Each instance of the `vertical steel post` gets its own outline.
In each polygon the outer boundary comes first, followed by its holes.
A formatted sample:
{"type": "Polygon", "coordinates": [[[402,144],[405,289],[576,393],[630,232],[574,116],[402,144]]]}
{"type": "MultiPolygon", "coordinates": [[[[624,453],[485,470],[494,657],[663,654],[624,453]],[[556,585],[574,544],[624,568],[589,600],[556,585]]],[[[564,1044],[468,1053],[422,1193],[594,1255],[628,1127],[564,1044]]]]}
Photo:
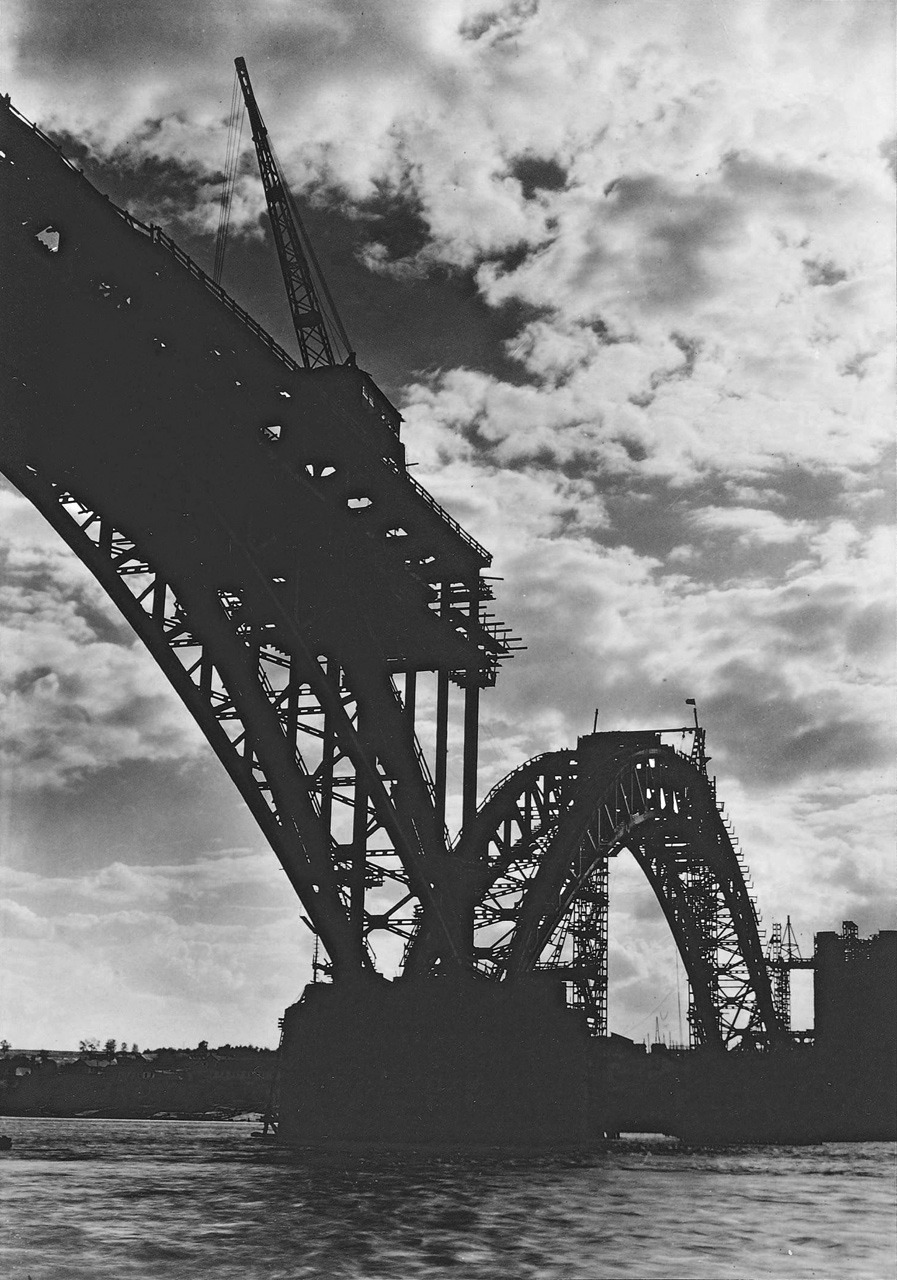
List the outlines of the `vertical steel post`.
{"type": "MultiPolygon", "coordinates": [[[[323,721],[322,757],[320,764],[320,807],[322,823],[327,831],[331,832],[332,822],[334,765],[336,740],[330,717],[325,710],[323,721]]],[[[328,673],[335,681],[338,687],[341,677],[340,669],[337,663],[328,662],[328,673]]]]}
{"type": "Polygon", "coordinates": [[[166,594],[167,590],[165,581],[157,574],[154,581],[152,601],[152,615],[154,622],[161,626],[164,620],[165,614],[166,594]]]}
{"type": "Polygon", "coordinates": [[[413,740],[415,732],[416,696],[417,671],[411,670],[405,673],[403,702],[408,722],[409,735],[413,740]]]}
{"type": "MultiPolygon", "coordinates": [[[[260,648],[254,627],[245,645],[245,653],[248,670],[253,680],[257,680],[259,669],[259,654],[260,648]]],[[[254,745],[249,726],[246,723],[243,738],[243,759],[248,770],[252,769],[254,754],[254,745]]]]}
{"type": "MultiPolygon", "coordinates": [[[[445,823],[447,780],[448,728],[449,704],[449,672],[442,667],[437,674],[436,734],[434,768],[434,797],[437,828],[443,830],[445,823]]],[[[443,582],[440,593],[440,616],[444,618],[451,608],[451,584],[443,582]]]]}
{"type": "Polygon", "coordinates": [[[290,662],[287,699],[286,704],[286,727],[288,740],[292,748],[296,747],[298,732],[298,721],[299,691],[302,683],[298,667],[298,662],[294,656],[290,662]]]}
{"type": "Polygon", "coordinates": [[[199,685],[201,698],[205,702],[210,702],[211,698],[213,667],[211,657],[209,653],[208,646],[204,646],[202,650],[200,669],[200,681],[199,685]]]}
{"type": "Polygon", "coordinates": [[[478,734],[479,700],[480,690],[478,684],[470,684],[465,688],[464,701],[464,744],[463,767],[462,808],[462,829],[467,827],[476,814],[477,803],[478,734]]]}
{"type": "MultiPolygon", "coordinates": [[[[464,735],[462,789],[462,831],[475,816],[477,804],[478,734],[479,702],[479,673],[475,672],[469,678],[464,697],[464,735]]],[[[479,596],[478,585],[475,581],[469,588],[468,612],[471,635],[477,625],[479,617],[479,596]]]]}
{"type": "MultiPolygon", "coordinates": [[[[364,907],[367,852],[368,804],[368,792],[362,775],[356,769],[353,802],[353,819],[349,895],[349,907],[350,925],[357,938],[364,939],[364,907]]],[[[357,716],[356,727],[360,741],[364,741],[362,713],[359,705],[357,716]]]]}
{"type": "Polygon", "coordinates": [[[447,777],[448,725],[449,697],[449,676],[447,671],[441,669],[437,674],[436,738],[435,749],[434,774],[435,808],[436,822],[440,830],[444,827],[446,806],[447,777]]]}

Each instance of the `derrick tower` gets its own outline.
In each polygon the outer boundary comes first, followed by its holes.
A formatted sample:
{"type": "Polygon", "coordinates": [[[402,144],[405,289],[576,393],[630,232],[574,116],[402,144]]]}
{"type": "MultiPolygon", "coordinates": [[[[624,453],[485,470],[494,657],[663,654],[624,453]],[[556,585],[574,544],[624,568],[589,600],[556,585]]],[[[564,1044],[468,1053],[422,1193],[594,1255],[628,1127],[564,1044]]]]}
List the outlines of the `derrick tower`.
{"type": "Polygon", "coordinates": [[[88,566],[153,655],[228,772],[282,865],[326,954],[320,967],[348,990],[384,963],[409,979],[461,973],[494,989],[548,969],[596,1034],[606,1033],[607,861],[626,848],[635,855],[667,917],[690,981],[693,1041],[727,1048],[782,1036],[742,863],[706,769],[702,732],[695,723],[688,754],[671,747],[661,731],[588,734],[572,750],[547,753],[521,765],[477,804],[479,692],[493,683],[514,642],[490,614],[489,554],[412,477],[406,467],[399,412],[354,359],[274,157],[242,60],[237,61],[301,358],[292,357],[162,231],[112,204],[6,101],[0,106],[0,180],[3,192],[3,404],[0,468],[88,566]],[[445,824],[449,760],[456,752],[462,784],[463,829],[451,840],[445,824]],[[424,720],[434,725],[425,751],[418,732],[424,720]]]}

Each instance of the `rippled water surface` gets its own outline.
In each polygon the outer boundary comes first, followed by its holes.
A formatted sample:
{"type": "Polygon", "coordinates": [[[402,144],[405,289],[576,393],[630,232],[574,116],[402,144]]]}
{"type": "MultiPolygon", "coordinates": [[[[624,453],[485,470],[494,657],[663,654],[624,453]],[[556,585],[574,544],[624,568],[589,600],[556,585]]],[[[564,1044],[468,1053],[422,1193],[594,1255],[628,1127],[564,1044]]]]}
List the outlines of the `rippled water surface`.
{"type": "Polygon", "coordinates": [[[269,1278],[493,1277],[497,1280],[618,1277],[722,1278],[745,1277],[889,1280],[897,1274],[895,1214],[895,1147],[890,1144],[832,1144],[808,1148],[687,1149],[665,1139],[625,1141],[587,1155],[526,1158],[320,1154],[283,1151],[251,1138],[252,1124],[6,1119],[0,1125],[15,1141],[11,1151],[0,1154],[0,1273],[11,1279],[152,1277],[269,1278]]]}

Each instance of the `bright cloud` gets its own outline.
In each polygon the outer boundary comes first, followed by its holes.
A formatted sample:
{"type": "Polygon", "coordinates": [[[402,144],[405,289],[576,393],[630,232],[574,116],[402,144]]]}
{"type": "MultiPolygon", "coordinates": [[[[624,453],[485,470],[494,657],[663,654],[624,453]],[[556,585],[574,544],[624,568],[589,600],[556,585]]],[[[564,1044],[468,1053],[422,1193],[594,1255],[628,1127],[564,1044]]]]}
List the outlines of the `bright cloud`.
{"type": "Polygon", "coordinates": [[[90,575],[68,552],[46,524],[15,491],[5,485],[0,491],[0,555],[2,559],[0,638],[0,714],[4,730],[0,744],[0,774],[5,788],[62,787],[86,772],[132,760],[156,760],[188,757],[199,752],[201,737],[175,697],[158,678],[152,661],[90,575]]]}
{"type": "Polygon", "coordinates": [[[87,876],[43,875],[19,871],[0,872],[0,909],[6,959],[0,986],[4,1011],[4,1036],[29,1047],[71,1045],[88,1036],[124,1038],[145,1045],[195,1042],[200,1038],[270,1044],[276,1035],[276,1018],[302,989],[311,955],[311,936],[301,922],[298,903],[283,891],[282,875],[268,851],[236,850],[167,866],[108,865],[87,876]]]}

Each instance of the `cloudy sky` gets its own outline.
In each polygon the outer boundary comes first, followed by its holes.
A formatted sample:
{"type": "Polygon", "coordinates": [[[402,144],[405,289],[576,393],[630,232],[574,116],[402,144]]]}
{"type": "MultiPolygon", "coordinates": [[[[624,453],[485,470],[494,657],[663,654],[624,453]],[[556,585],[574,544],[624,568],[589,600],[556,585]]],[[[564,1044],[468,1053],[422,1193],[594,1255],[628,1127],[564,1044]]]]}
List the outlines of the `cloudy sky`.
{"type": "MultiPolygon", "coordinates": [[[[165,0],[7,0],[0,86],[24,114],[57,133],[100,188],[169,231],[211,270],[235,55],[244,54],[279,156],[298,193],[358,358],[402,408],[414,474],[495,554],[500,613],[528,643],[483,702],[483,789],[535,752],[568,745],[592,727],[633,728],[683,723],[685,697],[697,698],[721,791],[747,855],[765,923],[791,916],[802,943],[852,917],[864,932],[897,927],[893,889],[893,220],[894,216],[893,13],[889,0],[513,0],[195,0],[188,7],[165,0]]],[[[90,1034],[146,1043],[273,1042],[277,1017],[308,977],[309,941],[283,875],[192,723],[88,574],[9,485],[1,488],[0,1033],[19,1045],[65,1047],[90,1034]]],[[[675,962],[653,899],[622,859],[613,874],[611,1027],[632,1036],[677,1029],[675,962]]],[[[287,317],[252,157],[244,154],[224,285],[287,344],[287,317]]]]}

